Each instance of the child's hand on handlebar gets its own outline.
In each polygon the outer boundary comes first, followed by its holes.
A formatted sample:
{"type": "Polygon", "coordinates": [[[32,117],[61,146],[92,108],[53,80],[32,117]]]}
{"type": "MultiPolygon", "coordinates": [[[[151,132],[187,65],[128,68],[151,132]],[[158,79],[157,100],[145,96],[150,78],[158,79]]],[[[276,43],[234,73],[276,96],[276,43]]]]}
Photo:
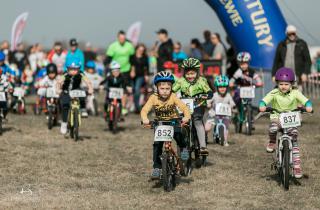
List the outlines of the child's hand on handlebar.
{"type": "Polygon", "coordinates": [[[149,119],[144,120],[142,121],[143,125],[149,125],[150,123],[149,119]]]}
{"type": "Polygon", "coordinates": [[[182,120],[182,124],[187,124],[189,121],[189,119],[185,117],[183,117],[182,120]]]}
{"type": "Polygon", "coordinates": [[[265,112],[266,110],[266,106],[262,106],[260,107],[259,108],[260,113],[261,112],[265,112]]]}
{"type": "Polygon", "coordinates": [[[306,107],[306,111],[309,113],[311,113],[313,111],[312,107],[306,107]]]}

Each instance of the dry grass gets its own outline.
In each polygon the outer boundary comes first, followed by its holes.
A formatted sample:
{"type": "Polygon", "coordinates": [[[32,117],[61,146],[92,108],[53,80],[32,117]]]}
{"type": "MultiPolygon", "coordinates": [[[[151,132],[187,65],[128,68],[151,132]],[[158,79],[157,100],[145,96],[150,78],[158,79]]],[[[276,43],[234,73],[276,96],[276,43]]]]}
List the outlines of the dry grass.
{"type": "Polygon", "coordinates": [[[256,126],[255,135],[249,137],[242,135],[232,135],[230,140],[232,144],[227,148],[209,144],[209,167],[194,170],[191,177],[183,178],[175,191],[166,194],[156,182],[148,181],[151,168],[152,146],[152,131],[139,128],[140,119],[136,116],[131,116],[122,124],[125,130],[117,135],[113,135],[105,130],[105,124],[102,118],[90,118],[84,121],[81,133],[83,141],[75,142],[60,135],[58,127],[49,132],[46,127],[44,116],[37,117],[31,114],[25,116],[9,115],[9,123],[5,125],[7,131],[0,138],[0,209],[320,209],[320,152],[319,113],[312,118],[307,117],[304,125],[300,130],[300,139],[304,172],[310,177],[300,180],[301,185],[292,185],[289,192],[285,192],[278,184],[276,173],[270,169],[272,160],[271,155],[265,153],[264,146],[267,140],[267,120],[262,120],[256,126]],[[26,192],[29,188],[33,193],[27,192],[21,193],[22,187],[26,192]]]}

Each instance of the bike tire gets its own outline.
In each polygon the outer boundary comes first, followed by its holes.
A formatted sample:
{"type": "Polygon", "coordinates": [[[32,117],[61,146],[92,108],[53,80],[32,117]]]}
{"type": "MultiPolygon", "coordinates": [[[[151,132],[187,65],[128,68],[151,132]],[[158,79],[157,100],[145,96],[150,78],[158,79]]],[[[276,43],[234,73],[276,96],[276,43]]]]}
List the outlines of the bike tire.
{"type": "Polygon", "coordinates": [[[51,108],[48,112],[48,129],[51,130],[53,126],[54,122],[53,121],[53,114],[51,108]]]}
{"type": "Polygon", "coordinates": [[[162,154],[162,177],[164,190],[168,192],[172,191],[174,188],[174,182],[175,182],[174,178],[174,174],[171,167],[169,154],[166,152],[162,154]]]}
{"type": "Polygon", "coordinates": [[[73,112],[74,122],[73,128],[74,136],[74,140],[77,141],[79,140],[79,110],[75,109],[73,112]]]}
{"type": "Polygon", "coordinates": [[[247,109],[246,119],[247,117],[246,122],[246,135],[252,135],[252,107],[249,105],[248,104],[246,111],[247,109]]]}
{"type": "Polygon", "coordinates": [[[282,165],[281,170],[282,168],[282,182],[285,189],[285,190],[289,190],[289,186],[290,172],[290,159],[289,142],[287,141],[283,141],[282,161],[282,165]]]}
{"type": "Polygon", "coordinates": [[[112,130],[113,134],[116,134],[118,130],[118,122],[119,118],[118,120],[119,112],[118,107],[114,105],[112,105],[113,107],[113,111],[114,109],[113,114],[113,120],[112,125],[113,123],[113,128],[112,130]]]}
{"type": "Polygon", "coordinates": [[[182,168],[180,169],[182,177],[183,176],[189,176],[191,174],[192,166],[191,150],[191,146],[190,131],[189,133],[188,129],[184,128],[185,135],[185,139],[187,144],[187,149],[189,153],[189,158],[187,160],[183,160],[179,159],[180,161],[180,163],[179,163],[182,168]]]}
{"type": "Polygon", "coordinates": [[[99,116],[99,113],[98,108],[99,110],[98,103],[98,102],[94,97],[93,101],[94,113],[92,113],[96,116],[99,116]]]}
{"type": "MultiPolygon", "coordinates": [[[[3,123],[2,118],[2,116],[0,116],[0,135],[4,134],[3,133],[3,126],[2,121],[3,123]]],[[[1,113],[0,112],[0,114],[1,114],[1,113]]]]}
{"type": "Polygon", "coordinates": [[[221,125],[218,129],[219,135],[219,139],[220,141],[219,142],[221,146],[224,146],[225,140],[225,136],[224,127],[222,126],[221,125]]]}

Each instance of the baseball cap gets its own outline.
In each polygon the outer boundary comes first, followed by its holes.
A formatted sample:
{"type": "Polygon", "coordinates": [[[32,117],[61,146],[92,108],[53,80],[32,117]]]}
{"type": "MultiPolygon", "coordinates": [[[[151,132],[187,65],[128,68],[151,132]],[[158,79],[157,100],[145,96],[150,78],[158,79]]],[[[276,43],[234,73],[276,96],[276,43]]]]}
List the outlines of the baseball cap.
{"type": "Polygon", "coordinates": [[[155,32],[158,34],[166,34],[167,36],[168,32],[167,30],[162,28],[163,29],[159,29],[159,30],[155,32]]]}
{"type": "Polygon", "coordinates": [[[78,44],[77,40],[74,38],[69,40],[71,41],[69,42],[70,46],[77,46],[78,44]]]}

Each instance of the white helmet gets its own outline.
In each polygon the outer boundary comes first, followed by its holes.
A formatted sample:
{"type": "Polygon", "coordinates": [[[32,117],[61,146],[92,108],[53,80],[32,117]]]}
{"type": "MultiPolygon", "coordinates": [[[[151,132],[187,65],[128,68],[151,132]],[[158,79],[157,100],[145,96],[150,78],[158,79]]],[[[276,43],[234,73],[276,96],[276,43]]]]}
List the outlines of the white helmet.
{"type": "Polygon", "coordinates": [[[237,61],[240,63],[245,62],[249,63],[251,59],[251,57],[250,53],[246,52],[241,52],[239,53],[238,53],[237,57],[237,61]]]}
{"type": "Polygon", "coordinates": [[[117,61],[112,61],[110,64],[110,69],[112,70],[116,69],[120,69],[121,66],[120,65],[117,61]]]}

